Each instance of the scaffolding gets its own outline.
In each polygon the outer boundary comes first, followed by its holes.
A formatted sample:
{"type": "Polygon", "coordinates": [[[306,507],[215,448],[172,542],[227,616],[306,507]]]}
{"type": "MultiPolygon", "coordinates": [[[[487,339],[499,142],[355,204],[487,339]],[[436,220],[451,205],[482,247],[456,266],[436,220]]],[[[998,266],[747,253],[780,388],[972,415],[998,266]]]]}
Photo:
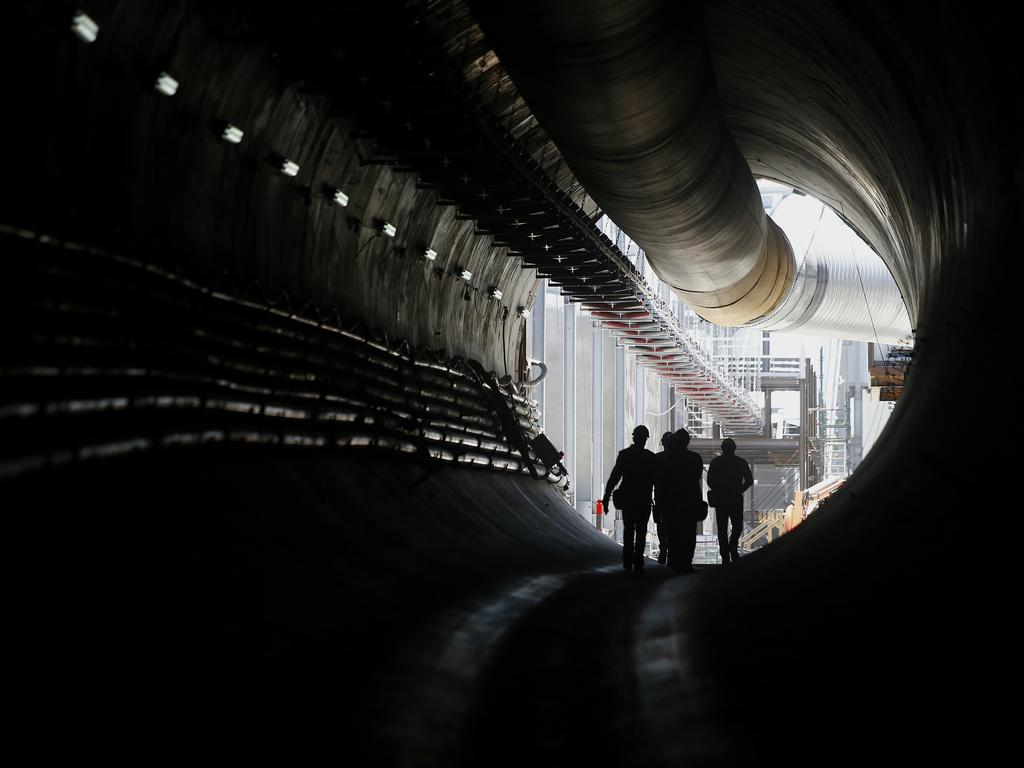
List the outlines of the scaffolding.
{"type": "Polygon", "coordinates": [[[849,456],[850,429],[848,408],[834,408],[830,409],[821,409],[823,416],[819,421],[820,436],[816,440],[816,448],[822,458],[823,479],[844,478],[850,473],[849,456]]]}

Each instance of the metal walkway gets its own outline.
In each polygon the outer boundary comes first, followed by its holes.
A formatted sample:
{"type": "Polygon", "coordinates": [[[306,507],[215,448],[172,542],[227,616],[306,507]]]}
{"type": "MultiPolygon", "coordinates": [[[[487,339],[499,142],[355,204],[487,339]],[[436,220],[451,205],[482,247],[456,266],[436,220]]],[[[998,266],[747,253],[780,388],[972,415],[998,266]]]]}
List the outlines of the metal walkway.
{"type": "MultiPolygon", "coordinates": [[[[425,55],[432,55],[430,76],[408,77],[413,68],[402,69],[402,80],[387,81],[389,99],[360,98],[365,129],[377,141],[375,162],[386,162],[418,172],[421,186],[436,189],[439,205],[456,205],[459,217],[476,221],[476,234],[493,236],[493,245],[520,259],[523,268],[532,268],[619,339],[619,343],[684,396],[699,404],[734,434],[760,433],[764,421],[759,405],[693,339],[658,292],[616,244],[596,227],[593,206],[562,161],[555,166],[545,165],[553,147],[514,90],[497,59],[475,40],[442,48],[466,23],[445,2],[433,6],[426,25],[433,27],[425,44],[425,55]],[[397,119],[406,114],[424,116],[455,126],[463,136],[457,147],[434,144],[421,133],[419,121],[397,119]],[[492,99],[497,85],[518,104],[515,109],[498,112],[491,108],[506,103],[492,99]],[[458,93],[464,113],[456,114],[451,106],[450,90],[458,93]],[[522,121],[532,122],[529,132],[515,136],[522,121]],[[435,70],[445,72],[445,77],[434,77],[435,70]]],[[[385,72],[367,80],[378,93],[385,72]]]]}

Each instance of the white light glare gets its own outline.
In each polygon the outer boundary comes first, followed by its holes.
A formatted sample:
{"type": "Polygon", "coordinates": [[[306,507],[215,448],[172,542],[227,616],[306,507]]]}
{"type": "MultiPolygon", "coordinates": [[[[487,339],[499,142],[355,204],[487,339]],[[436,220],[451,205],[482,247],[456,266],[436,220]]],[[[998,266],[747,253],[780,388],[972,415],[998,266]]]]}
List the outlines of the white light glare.
{"type": "Polygon", "coordinates": [[[428,260],[432,261],[436,260],[437,256],[437,252],[430,248],[426,248],[424,254],[424,258],[428,260]]]}
{"type": "Polygon", "coordinates": [[[228,143],[239,144],[242,140],[244,133],[242,130],[233,125],[229,124],[224,129],[222,135],[222,139],[228,143]]]}
{"type": "Polygon", "coordinates": [[[502,291],[495,287],[491,287],[488,291],[488,295],[493,299],[500,300],[503,295],[502,291]]]}
{"type": "Polygon", "coordinates": [[[280,173],[285,176],[294,177],[298,174],[300,166],[288,159],[284,159],[279,168],[280,173]]]}
{"type": "Polygon", "coordinates": [[[344,207],[348,205],[349,199],[348,195],[339,189],[335,189],[332,196],[332,199],[334,203],[341,207],[344,207]]]}
{"type": "Polygon", "coordinates": [[[472,276],[472,272],[461,267],[457,267],[455,271],[458,276],[463,280],[467,282],[471,280],[472,276]]]}
{"type": "Polygon", "coordinates": [[[517,310],[517,314],[522,318],[528,318],[530,315],[530,311],[524,306],[519,306],[517,310]]]}
{"type": "Polygon", "coordinates": [[[99,29],[98,24],[82,11],[77,11],[73,17],[71,28],[74,34],[85,42],[90,43],[94,42],[97,38],[99,29]]]}
{"type": "Polygon", "coordinates": [[[176,92],[179,86],[178,81],[166,72],[161,72],[156,82],[155,86],[156,90],[168,96],[173,96],[176,92]]]}
{"type": "Polygon", "coordinates": [[[387,236],[392,238],[396,236],[397,230],[395,226],[389,222],[385,221],[383,224],[382,229],[383,234],[387,236]]]}

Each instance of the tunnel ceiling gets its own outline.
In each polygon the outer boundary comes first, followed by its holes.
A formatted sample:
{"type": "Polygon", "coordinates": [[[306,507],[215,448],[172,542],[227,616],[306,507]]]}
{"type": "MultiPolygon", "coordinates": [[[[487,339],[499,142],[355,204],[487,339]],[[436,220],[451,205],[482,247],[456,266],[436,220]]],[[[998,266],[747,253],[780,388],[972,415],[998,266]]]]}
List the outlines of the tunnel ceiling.
{"type": "MultiPolygon", "coordinates": [[[[59,171],[27,166],[19,173],[29,184],[11,210],[30,214],[47,207],[47,179],[62,176],[73,185],[65,226],[124,241],[133,237],[103,203],[117,201],[104,193],[136,188],[127,209],[154,249],[247,272],[268,286],[329,304],[342,300],[351,314],[412,342],[478,358],[502,372],[522,332],[515,308],[532,304],[534,277],[492,249],[492,241],[448,200],[438,207],[427,169],[443,156],[447,169],[459,169],[465,190],[503,180],[480,177],[481,153],[501,135],[485,138],[469,129],[476,118],[459,100],[512,119],[508,135],[584,216],[600,214],[520,97],[461,1],[437,3],[409,3],[391,26],[394,40],[337,36],[333,30],[388,28],[389,7],[342,3],[331,6],[227,3],[203,11],[201,24],[175,6],[151,12],[98,3],[94,10],[104,20],[102,42],[67,51],[81,82],[68,81],[70,103],[42,106],[59,171]],[[143,69],[174,69],[185,86],[171,105],[151,96],[138,104],[139,83],[122,78],[126,62],[143,69]],[[215,142],[196,141],[209,123],[230,118],[251,128],[234,157],[215,142]],[[387,133],[401,132],[404,123],[425,147],[414,166],[389,160],[387,133]],[[58,125],[90,115],[95,123],[85,131],[96,151],[89,157],[60,141],[58,125]],[[300,162],[299,195],[275,180],[271,163],[293,154],[300,162]],[[147,144],[112,145],[116,134],[98,127],[97,118],[119,122],[128,136],[174,131],[147,144]],[[324,189],[337,185],[350,187],[352,205],[340,213],[323,206],[324,189]],[[122,63],[104,70],[108,86],[93,95],[89,68],[123,52],[122,63]],[[441,112],[389,97],[389,90],[430,92],[441,112]],[[402,212],[397,242],[373,241],[382,222],[402,212]],[[437,67],[439,54],[462,74],[459,86],[437,67]],[[473,273],[469,301],[455,267],[473,273]],[[251,213],[263,206],[275,212],[253,228],[251,213]],[[425,266],[419,255],[429,246],[442,258],[425,266]],[[95,180],[125,176],[96,195],[95,180]],[[204,168],[224,167],[216,182],[203,180],[204,168]],[[500,288],[506,301],[487,303],[489,288],[500,288]],[[436,70],[442,89],[422,90],[436,70]],[[216,237],[205,236],[202,222],[210,216],[216,237]],[[303,255],[282,261],[281,248],[303,255]],[[145,32],[121,44],[130,28],[145,32]],[[248,190],[254,169],[262,180],[248,190]],[[232,85],[259,81],[257,89],[232,85]],[[187,177],[170,169],[194,169],[187,177]]],[[[832,206],[878,251],[896,278],[916,326],[945,252],[960,249],[972,209],[964,179],[980,145],[963,140],[972,102],[983,112],[989,106],[964,63],[942,55],[944,41],[958,25],[953,19],[931,18],[926,27],[911,13],[866,6],[855,12],[822,4],[715,4],[704,13],[707,36],[726,122],[754,173],[805,189],[832,206]]],[[[31,104],[53,88],[44,81],[51,66],[39,65],[40,88],[26,83],[25,101],[31,104]]],[[[34,24],[55,28],[63,19],[53,10],[35,15],[34,24]]],[[[28,147],[40,137],[17,136],[28,147]]]]}
{"type": "MultiPolygon", "coordinates": [[[[25,10],[24,77],[15,81],[15,101],[34,114],[33,121],[7,123],[17,184],[4,186],[7,225],[53,236],[75,238],[174,265],[195,264],[208,278],[226,272],[243,282],[258,281],[266,295],[313,301],[367,322],[389,336],[477,359],[501,373],[515,356],[523,325],[516,309],[532,304],[536,276],[507,255],[472,200],[509,186],[509,170],[492,151],[514,141],[526,154],[520,165],[546,193],[527,192],[522,213],[540,213],[553,228],[570,211],[576,226],[599,213],[525,106],[462,3],[332,4],[225,3],[193,12],[180,4],[106,2],[92,6],[103,30],[98,42],[85,46],[67,33],[68,7],[25,10]],[[183,87],[171,100],[154,94],[148,75],[173,70],[183,87]],[[481,130],[479,105],[511,115],[513,131],[481,130]],[[218,138],[227,121],[246,127],[246,140],[234,149],[218,138]],[[284,158],[299,162],[298,177],[291,182],[278,171],[284,158]],[[346,188],[347,208],[332,206],[329,191],[346,188]],[[389,35],[337,35],[342,30],[390,30],[389,35]],[[394,242],[380,234],[392,217],[399,233],[394,242]],[[409,135],[423,147],[410,165],[408,145],[409,135]],[[552,217],[549,201],[561,195],[567,206],[552,217]],[[435,263],[422,257],[428,247],[440,255],[435,263]]],[[[987,27],[971,23],[970,14],[926,16],[869,4],[854,10],[823,4],[762,3],[755,7],[711,3],[704,21],[726,121],[754,172],[805,189],[831,205],[878,251],[898,281],[917,331],[945,323],[926,314],[970,313],[970,290],[979,291],[979,243],[998,236],[998,212],[1006,197],[1007,165],[989,150],[1004,141],[997,106],[1001,69],[982,56],[949,56],[954,38],[965,51],[983,50],[987,27]]]]}
{"type": "MultiPolygon", "coordinates": [[[[991,76],[976,81],[962,59],[946,55],[947,42],[958,35],[957,19],[865,5],[855,8],[809,3],[763,3],[752,9],[741,3],[711,3],[702,14],[725,122],[755,175],[774,179],[812,193],[828,204],[879,253],[895,277],[916,326],[925,298],[939,270],[943,249],[956,253],[963,245],[964,221],[952,224],[957,215],[970,215],[969,193],[958,180],[988,164],[986,159],[969,156],[980,148],[967,139],[965,105],[989,108],[976,92],[990,88],[991,76]],[[945,69],[938,77],[933,61],[945,69]]],[[[461,63],[466,77],[485,86],[480,98],[497,114],[523,115],[512,131],[517,137],[526,136],[563,188],[575,191],[579,184],[528,107],[461,2],[433,4],[435,27],[442,16],[445,48],[461,63]]],[[[523,21],[518,33],[529,47],[529,21],[523,21]]],[[[697,3],[689,12],[696,21],[702,13],[697,3]]]]}

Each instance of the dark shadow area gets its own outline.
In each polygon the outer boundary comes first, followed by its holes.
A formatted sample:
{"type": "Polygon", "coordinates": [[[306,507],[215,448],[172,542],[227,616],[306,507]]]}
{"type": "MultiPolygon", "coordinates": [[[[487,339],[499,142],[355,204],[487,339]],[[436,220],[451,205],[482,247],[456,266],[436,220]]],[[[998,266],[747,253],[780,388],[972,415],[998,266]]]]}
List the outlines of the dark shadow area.
{"type": "Polygon", "coordinates": [[[35,763],[72,754],[161,764],[211,760],[297,760],[347,754],[367,756],[394,747],[379,743],[396,717],[386,681],[404,674],[426,675],[435,662],[430,649],[447,646],[449,626],[432,623],[476,595],[502,594],[509,584],[531,573],[567,571],[615,563],[616,550],[599,539],[541,483],[461,469],[442,469],[412,491],[415,466],[347,455],[287,457],[261,449],[198,448],[153,458],[127,459],[45,473],[5,486],[4,580],[10,592],[8,619],[18,630],[7,691],[18,707],[8,722],[17,738],[5,745],[11,756],[35,763]]]}

